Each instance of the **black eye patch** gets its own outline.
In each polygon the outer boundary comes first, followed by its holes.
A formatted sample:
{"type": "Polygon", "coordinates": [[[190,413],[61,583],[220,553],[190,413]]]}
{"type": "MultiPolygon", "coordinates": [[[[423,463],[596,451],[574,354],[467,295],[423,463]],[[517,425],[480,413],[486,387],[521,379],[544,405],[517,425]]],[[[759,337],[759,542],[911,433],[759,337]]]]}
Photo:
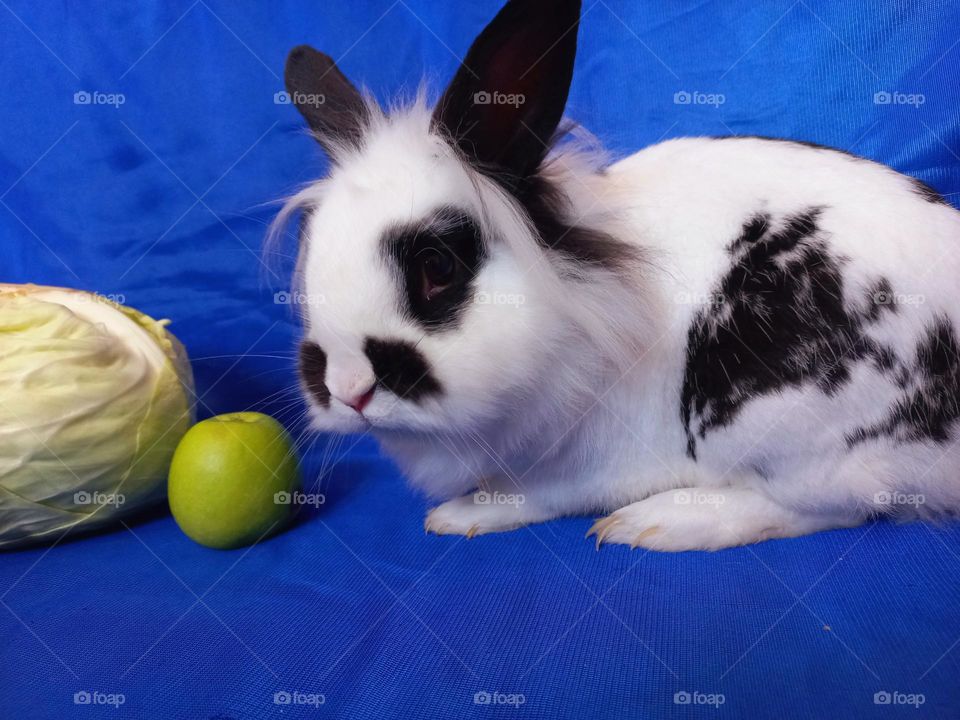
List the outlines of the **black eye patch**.
{"type": "Polygon", "coordinates": [[[486,256],[485,246],[479,227],[472,219],[454,208],[442,208],[426,222],[394,228],[386,234],[384,242],[387,260],[395,265],[401,282],[407,313],[427,331],[439,331],[455,327],[464,308],[472,296],[472,284],[486,256]]]}
{"type": "Polygon", "coordinates": [[[442,393],[442,385],[432,376],[429,364],[420,352],[412,345],[403,341],[366,338],[364,351],[372,365],[378,384],[401,398],[416,402],[426,397],[442,393]]]}
{"type": "Polygon", "coordinates": [[[330,392],[325,383],[325,375],[327,362],[325,352],[315,343],[307,341],[300,344],[299,355],[299,371],[305,385],[308,390],[322,407],[327,408],[330,403],[330,392]]]}

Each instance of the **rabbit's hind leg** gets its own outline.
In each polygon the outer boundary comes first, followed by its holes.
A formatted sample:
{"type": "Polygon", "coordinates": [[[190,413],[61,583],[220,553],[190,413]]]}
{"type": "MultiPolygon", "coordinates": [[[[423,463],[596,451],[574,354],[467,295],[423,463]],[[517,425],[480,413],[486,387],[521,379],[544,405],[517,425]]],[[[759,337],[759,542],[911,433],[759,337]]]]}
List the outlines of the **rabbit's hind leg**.
{"type": "Polygon", "coordinates": [[[747,487],[691,487],[662,492],[621,508],[596,523],[588,535],[596,535],[597,546],[604,542],[616,543],[662,551],[712,550],[753,543],[772,538],[793,537],[827,529],[854,526],[863,522],[864,516],[810,513],[794,510],[778,503],[760,490],[747,487]]]}

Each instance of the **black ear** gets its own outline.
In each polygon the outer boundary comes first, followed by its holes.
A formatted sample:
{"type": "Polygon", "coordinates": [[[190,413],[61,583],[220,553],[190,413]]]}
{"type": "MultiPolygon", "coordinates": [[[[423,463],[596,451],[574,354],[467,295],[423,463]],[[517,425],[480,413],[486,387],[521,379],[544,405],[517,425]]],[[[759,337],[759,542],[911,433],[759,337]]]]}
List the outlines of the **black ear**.
{"type": "Polygon", "coordinates": [[[358,90],[340,71],[330,57],[307,45],[294,47],[288,55],[285,71],[285,84],[291,100],[306,120],[328,153],[344,145],[359,145],[369,118],[369,110],[358,90]]]}
{"type": "Polygon", "coordinates": [[[572,79],[581,6],[580,0],[510,0],[474,42],[456,75],[438,103],[433,116],[434,127],[448,135],[469,159],[493,174],[510,187],[515,187],[536,170],[546,154],[548,145],[562,117],[572,79]]]}

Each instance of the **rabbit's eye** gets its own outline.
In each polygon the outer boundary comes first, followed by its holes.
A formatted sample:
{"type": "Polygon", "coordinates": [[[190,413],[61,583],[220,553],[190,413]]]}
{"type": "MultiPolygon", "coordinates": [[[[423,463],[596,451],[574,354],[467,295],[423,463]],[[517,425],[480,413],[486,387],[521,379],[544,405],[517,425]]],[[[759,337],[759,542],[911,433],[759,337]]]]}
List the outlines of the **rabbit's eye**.
{"type": "Polygon", "coordinates": [[[455,278],[457,269],[457,261],[450,252],[435,248],[428,248],[418,255],[423,281],[422,291],[425,298],[430,299],[452,284],[455,278]]]}
{"type": "Polygon", "coordinates": [[[486,248],[478,223],[456,208],[440,208],[431,216],[405,226],[391,227],[384,235],[386,256],[397,271],[394,278],[400,282],[408,317],[429,332],[438,332],[456,326],[460,316],[466,308],[472,296],[472,283],[486,258],[486,248]]]}

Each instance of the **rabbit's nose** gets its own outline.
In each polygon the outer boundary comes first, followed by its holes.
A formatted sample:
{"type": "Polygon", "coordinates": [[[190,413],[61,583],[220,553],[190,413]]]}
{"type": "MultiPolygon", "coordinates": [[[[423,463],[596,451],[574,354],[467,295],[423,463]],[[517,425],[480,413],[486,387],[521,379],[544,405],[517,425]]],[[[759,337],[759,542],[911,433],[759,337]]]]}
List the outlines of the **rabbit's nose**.
{"type": "Polygon", "coordinates": [[[377,384],[374,383],[365,391],[350,398],[338,398],[346,405],[350,407],[358,413],[362,414],[363,410],[373,398],[377,384]]]}
{"type": "Polygon", "coordinates": [[[368,366],[361,368],[355,365],[333,370],[328,381],[329,388],[332,396],[345,405],[361,414],[375,395],[376,379],[371,368],[368,366]]]}

